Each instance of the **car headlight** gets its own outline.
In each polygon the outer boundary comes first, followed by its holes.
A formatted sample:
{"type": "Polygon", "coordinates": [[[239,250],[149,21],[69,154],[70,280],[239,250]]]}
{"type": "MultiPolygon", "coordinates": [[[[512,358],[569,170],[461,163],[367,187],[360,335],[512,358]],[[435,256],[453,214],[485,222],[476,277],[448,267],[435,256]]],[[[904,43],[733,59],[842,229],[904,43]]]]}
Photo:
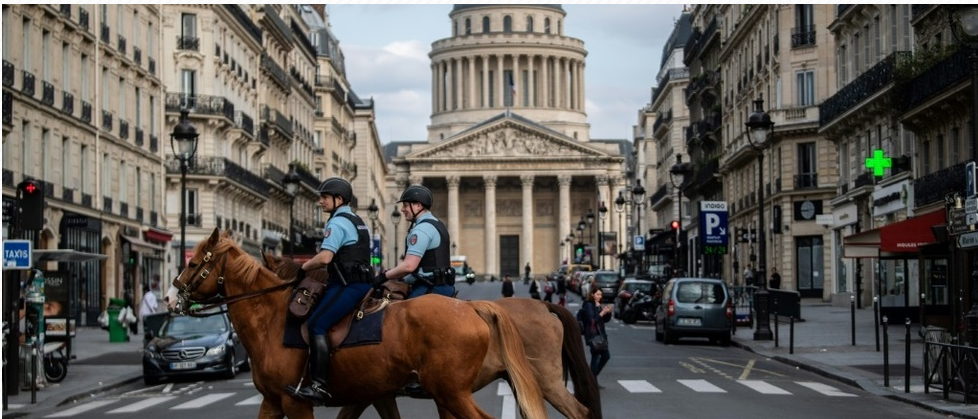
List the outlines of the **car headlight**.
{"type": "Polygon", "coordinates": [[[161,354],[157,352],[156,348],[146,348],[144,351],[145,356],[146,356],[152,359],[162,359],[162,355],[161,354]]]}
{"type": "Polygon", "coordinates": [[[208,350],[205,355],[208,356],[217,356],[222,355],[224,354],[226,349],[224,344],[217,346],[216,346],[208,350]]]}

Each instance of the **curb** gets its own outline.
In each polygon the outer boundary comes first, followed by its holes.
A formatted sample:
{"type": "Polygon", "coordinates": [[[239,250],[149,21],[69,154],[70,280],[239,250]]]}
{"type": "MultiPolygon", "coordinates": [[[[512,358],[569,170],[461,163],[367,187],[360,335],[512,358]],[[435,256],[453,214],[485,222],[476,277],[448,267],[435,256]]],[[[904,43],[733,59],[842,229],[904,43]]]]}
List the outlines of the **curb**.
{"type": "Polygon", "coordinates": [[[63,400],[54,406],[63,406],[68,404],[75,403],[83,399],[88,398],[101,393],[121,387],[140,380],[143,376],[141,372],[139,373],[134,373],[128,376],[123,377],[118,380],[99,387],[93,391],[85,391],[67,397],[63,400]]]}

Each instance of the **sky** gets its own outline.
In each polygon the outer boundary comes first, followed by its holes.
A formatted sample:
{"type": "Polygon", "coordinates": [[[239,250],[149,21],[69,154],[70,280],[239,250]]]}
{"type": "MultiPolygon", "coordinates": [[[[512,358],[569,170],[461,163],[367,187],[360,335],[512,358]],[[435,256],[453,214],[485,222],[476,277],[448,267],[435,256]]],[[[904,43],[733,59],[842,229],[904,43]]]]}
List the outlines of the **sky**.
{"type": "MultiPolygon", "coordinates": [[[[431,107],[431,78],[429,52],[434,41],[452,36],[449,16],[453,4],[390,4],[382,5],[360,4],[328,5],[331,26],[344,54],[348,80],[354,92],[362,98],[374,98],[377,129],[383,144],[395,141],[426,141],[431,107]]],[[[682,5],[635,4],[617,5],[565,4],[564,35],[582,40],[588,53],[585,67],[586,109],[593,139],[633,139],[632,127],[638,123],[638,111],[649,103],[662,57],[662,49],[682,10],[682,5]]]]}

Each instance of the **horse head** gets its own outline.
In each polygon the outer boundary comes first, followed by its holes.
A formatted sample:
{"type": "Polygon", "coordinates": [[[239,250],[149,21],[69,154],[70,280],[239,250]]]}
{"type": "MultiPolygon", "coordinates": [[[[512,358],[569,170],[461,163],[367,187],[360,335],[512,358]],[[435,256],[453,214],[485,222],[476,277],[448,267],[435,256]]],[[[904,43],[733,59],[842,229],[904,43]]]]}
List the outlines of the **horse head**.
{"type": "Polygon", "coordinates": [[[225,276],[229,267],[228,262],[229,256],[235,258],[242,252],[231,238],[229,230],[222,233],[216,227],[210,237],[195,246],[193,255],[182,272],[174,280],[171,288],[165,299],[170,310],[180,313],[187,314],[192,305],[207,303],[220,298],[225,294],[224,287],[225,276]]]}

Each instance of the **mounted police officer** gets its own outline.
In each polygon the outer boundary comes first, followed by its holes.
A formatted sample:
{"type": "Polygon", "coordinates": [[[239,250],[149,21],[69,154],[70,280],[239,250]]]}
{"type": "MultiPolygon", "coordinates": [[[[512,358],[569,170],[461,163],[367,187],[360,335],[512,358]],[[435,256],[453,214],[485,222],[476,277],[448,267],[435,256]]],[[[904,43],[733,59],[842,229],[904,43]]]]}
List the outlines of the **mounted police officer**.
{"type": "Polygon", "coordinates": [[[378,287],[389,279],[402,279],[413,286],[408,299],[431,293],[452,297],[455,295],[455,273],[450,262],[450,237],[445,225],[431,214],[432,194],[428,188],[420,185],[412,185],[405,189],[398,202],[401,203],[401,212],[412,224],[406,238],[405,257],[399,264],[387,271],[378,275],[374,281],[374,286],[378,287]]]}
{"type": "Polygon", "coordinates": [[[306,271],[326,268],[330,278],[323,295],[307,321],[310,337],[309,368],[312,384],[298,389],[290,387],[297,395],[312,402],[322,404],[330,397],[326,390],[326,382],[329,370],[331,350],[327,334],[328,330],[353,310],[370,289],[372,276],[370,265],[370,240],[367,226],[360,217],[353,213],[349,205],[353,198],[352,185],[347,181],[336,176],[322,182],[318,189],[320,196],[318,203],[330,217],[324,228],[324,237],[319,253],[303,264],[301,275],[306,271]]]}

